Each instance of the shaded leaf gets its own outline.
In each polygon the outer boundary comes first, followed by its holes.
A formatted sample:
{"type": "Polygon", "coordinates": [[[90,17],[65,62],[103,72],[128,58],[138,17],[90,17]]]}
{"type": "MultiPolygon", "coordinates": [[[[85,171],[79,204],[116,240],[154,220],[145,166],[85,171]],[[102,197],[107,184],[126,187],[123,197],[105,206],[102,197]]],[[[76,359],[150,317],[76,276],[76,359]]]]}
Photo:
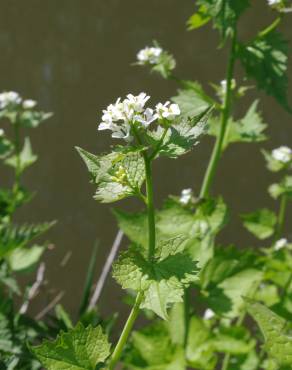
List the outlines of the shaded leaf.
{"type": "Polygon", "coordinates": [[[254,212],[247,214],[241,216],[244,225],[253,235],[262,240],[267,238],[273,235],[276,226],[277,218],[274,212],[267,209],[261,209],[254,212]]]}
{"type": "Polygon", "coordinates": [[[103,334],[100,326],[93,328],[91,325],[86,328],[80,323],[75,328],[65,332],[61,332],[54,342],[44,341],[42,345],[36,347],[32,347],[31,350],[34,354],[48,370],[61,370],[65,369],[76,370],[95,370],[97,365],[98,364],[104,362],[110,353],[110,344],[108,343],[107,336],[103,334]]]}

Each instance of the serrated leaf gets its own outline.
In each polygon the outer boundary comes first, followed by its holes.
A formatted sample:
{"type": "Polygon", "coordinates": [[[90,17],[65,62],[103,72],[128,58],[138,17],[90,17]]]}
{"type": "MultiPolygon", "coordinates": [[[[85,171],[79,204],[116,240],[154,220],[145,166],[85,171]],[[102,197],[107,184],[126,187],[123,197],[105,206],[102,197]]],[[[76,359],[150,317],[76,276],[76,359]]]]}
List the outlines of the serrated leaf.
{"type": "Polygon", "coordinates": [[[260,35],[246,45],[241,44],[238,51],[238,54],[243,66],[245,69],[248,77],[255,79],[259,89],[263,89],[267,94],[273,96],[283,107],[289,111],[291,111],[287,99],[287,95],[288,79],[287,75],[288,49],[287,42],[278,31],[274,31],[262,36],[260,35]]]}
{"type": "Polygon", "coordinates": [[[253,235],[262,240],[267,238],[273,235],[276,226],[277,218],[274,212],[268,209],[261,209],[254,212],[247,214],[241,216],[244,225],[253,235]]]}
{"type": "Polygon", "coordinates": [[[35,238],[41,235],[50,229],[56,222],[47,222],[49,223],[35,224],[25,224],[21,226],[11,225],[4,225],[0,226],[0,258],[2,258],[17,248],[20,248],[25,246],[35,238]]]}
{"type": "Polygon", "coordinates": [[[167,310],[171,304],[183,301],[184,288],[188,286],[191,282],[197,281],[198,270],[196,266],[197,265],[183,249],[182,245],[183,239],[174,238],[167,241],[161,242],[158,246],[154,261],[150,263],[147,259],[147,252],[138,248],[133,246],[127,251],[121,254],[119,258],[113,267],[113,276],[124,289],[131,289],[145,294],[141,305],[142,308],[146,308],[151,310],[164,319],[168,318],[167,310]]]}
{"type": "MultiPolygon", "coordinates": [[[[263,133],[267,126],[265,123],[263,123],[261,115],[257,112],[258,101],[255,101],[251,106],[244,117],[240,121],[235,121],[232,119],[229,120],[227,131],[224,139],[223,148],[226,148],[229,144],[237,142],[260,142],[266,140],[266,137],[263,133]]],[[[210,122],[210,128],[209,133],[212,135],[217,136],[219,135],[220,123],[217,118],[213,118],[210,122]]]]}
{"type": "Polygon", "coordinates": [[[206,101],[205,94],[200,84],[196,82],[192,82],[192,88],[181,90],[178,91],[178,95],[171,98],[171,100],[175,103],[179,105],[182,115],[187,118],[192,117],[190,118],[200,115],[210,107],[210,102],[206,101]]]}
{"type": "Polygon", "coordinates": [[[33,154],[31,145],[30,140],[27,136],[24,141],[24,145],[23,148],[19,154],[19,163],[16,154],[6,159],[5,162],[6,164],[15,168],[19,167],[19,168],[21,172],[23,171],[34,163],[35,163],[38,157],[36,157],[38,156],[33,154]]]}
{"type": "Polygon", "coordinates": [[[62,370],[66,369],[71,370],[95,370],[97,365],[105,361],[110,353],[110,344],[108,343],[107,336],[103,334],[100,326],[96,327],[88,326],[86,329],[80,322],[75,328],[70,330],[67,332],[61,332],[61,333],[54,342],[44,341],[42,345],[36,347],[32,347],[31,350],[34,354],[48,370],[62,370]]]}
{"type": "Polygon", "coordinates": [[[250,299],[246,299],[247,310],[257,323],[259,326],[264,336],[265,342],[264,347],[273,360],[274,359],[279,366],[284,365],[292,365],[292,338],[288,331],[288,324],[283,318],[279,316],[269,309],[260,303],[250,299]]]}
{"type": "Polygon", "coordinates": [[[232,29],[233,25],[237,20],[242,13],[247,9],[249,5],[249,1],[247,0],[198,0],[197,3],[199,7],[199,14],[202,14],[203,10],[203,19],[206,19],[208,17],[212,18],[215,28],[219,29],[223,39],[225,39],[227,35],[232,29]]]}
{"type": "Polygon", "coordinates": [[[139,151],[125,152],[115,152],[102,156],[96,156],[78,147],[76,149],[84,161],[90,173],[93,180],[97,186],[97,190],[95,194],[94,198],[104,203],[108,203],[117,201],[129,196],[138,194],[145,178],[145,168],[143,159],[139,151]]]}

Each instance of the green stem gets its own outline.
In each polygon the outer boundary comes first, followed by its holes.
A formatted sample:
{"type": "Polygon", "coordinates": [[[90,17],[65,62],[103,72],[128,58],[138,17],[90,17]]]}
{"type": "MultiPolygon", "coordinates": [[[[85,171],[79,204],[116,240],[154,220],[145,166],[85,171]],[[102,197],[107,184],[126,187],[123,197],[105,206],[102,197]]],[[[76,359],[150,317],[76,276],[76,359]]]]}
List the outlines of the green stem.
{"type": "MultiPolygon", "coordinates": [[[[148,240],[149,238],[148,256],[149,262],[153,259],[155,252],[156,235],[155,232],[155,217],[154,208],[153,191],[152,168],[152,161],[144,150],[143,157],[145,165],[146,179],[147,206],[148,214],[148,240]]],[[[110,360],[108,370],[114,370],[114,369],[119,361],[128,338],[139,313],[139,308],[143,298],[143,292],[138,292],[136,299],[135,304],[129,316],[110,360]]],[[[135,136],[139,138],[136,132],[135,136]]]]}
{"type": "Polygon", "coordinates": [[[281,14],[280,16],[273,21],[270,25],[260,32],[259,31],[258,37],[261,38],[265,37],[268,34],[277,28],[277,27],[280,23],[282,19],[283,15],[281,14]]]}
{"type": "Polygon", "coordinates": [[[146,153],[144,153],[144,157],[146,176],[146,185],[147,199],[148,221],[148,258],[150,262],[153,259],[155,252],[156,237],[155,224],[155,217],[154,204],[153,191],[152,168],[152,161],[147,157],[146,153]]]}
{"type": "Polygon", "coordinates": [[[234,68],[236,57],[237,38],[237,34],[236,27],[234,27],[233,35],[227,71],[227,83],[226,90],[222,112],[221,117],[221,122],[220,131],[215,144],[204,178],[200,194],[200,198],[205,198],[208,196],[215,174],[218,164],[222,154],[225,135],[227,128],[231,109],[232,97],[232,81],[234,73],[234,68]]]}
{"type": "Polygon", "coordinates": [[[287,202],[288,200],[286,194],[284,194],[281,196],[280,205],[276,228],[274,239],[275,242],[280,236],[281,236],[285,220],[285,216],[287,207],[287,202]]]}
{"type": "Polygon", "coordinates": [[[149,160],[151,160],[152,161],[156,156],[161,148],[162,145],[165,137],[167,133],[168,129],[168,128],[167,126],[164,130],[164,131],[156,147],[151,155],[150,154],[149,160]]]}
{"type": "Polygon", "coordinates": [[[114,370],[114,369],[118,362],[122,354],[123,349],[127,341],[133,326],[136,320],[139,313],[139,308],[143,298],[143,296],[141,292],[137,295],[135,303],[124,327],[118,342],[112,355],[109,365],[108,369],[110,370],[114,370]]]}
{"type": "Polygon", "coordinates": [[[14,125],[14,139],[15,153],[16,159],[15,176],[15,180],[14,187],[16,193],[19,189],[20,185],[21,167],[20,158],[20,141],[19,124],[16,122],[14,125]]]}

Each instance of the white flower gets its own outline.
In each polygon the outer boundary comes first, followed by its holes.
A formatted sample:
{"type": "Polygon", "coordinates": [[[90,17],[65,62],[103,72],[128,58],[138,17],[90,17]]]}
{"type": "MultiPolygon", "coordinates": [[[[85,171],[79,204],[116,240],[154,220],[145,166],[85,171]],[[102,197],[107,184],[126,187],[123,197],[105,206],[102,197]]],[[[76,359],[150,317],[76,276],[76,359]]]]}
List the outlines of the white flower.
{"type": "Polygon", "coordinates": [[[280,5],[282,2],[282,0],[267,0],[269,6],[273,7],[274,6],[280,5]]]}
{"type": "Polygon", "coordinates": [[[156,64],[159,62],[159,58],[162,53],[163,50],[159,47],[148,47],[148,46],[138,52],[137,56],[137,60],[142,64],[150,63],[151,64],[156,64]]]}
{"type": "Polygon", "coordinates": [[[0,129],[0,137],[3,137],[5,133],[3,129],[1,127],[0,129]]]}
{"type": "Polygon", "coordinates": [[[137,96],[131,95],[133,94],[128,94],[126,99],[123,101],[124,105],[130,109],[134,110],[136,112],[141,113],[146,103],[150,98],[146,93],[142,92],[137,96]]]}
{"type": "Polygon", "coordinates": [[[7,107],[7,106],[11,104],[16,104],[14,105],[20,104],[22,100],[20,96],[17,92],[11,91],[9,92],[4,92],[0,94],[0,109],[3,109],[7,107]]]}
{"type": "Polygon", "coordinates": [[[289,147],[285,146],[282,146],[278,148],[273,150],[272,153],[272,157],[276,160],[283,163],[287,163],[292,160],[292,151],[289,147]]]}
{"type": "Polygon", "coordinates": [[[205,312],[203,318],[206,320],[212,319],[215,315],[214,311],[208,308],[205,312]]]}
{"type": "Polygon", "coordinates": [[[156,110],[158,117],[158,118],[163,119],[173,120],[177,116],[181,114],[180,109],[178,105],[176,104],[170,104],[170,102],[168,100],[166,103],[162,104],[163,103],[158,103],[156,106],[156,110]]]}
{"type": "Polygon", "coordinates": [[[23,108],[26,109],[30,109],[34,108],[37,104],[37,102],[36,101],[31,99],[26,99],[28,100],[24,100],[22,104],[23,108]]]}
{"type": "Polygon", "coordinates": [[[138,115],[134,116],[134,120],[141,123],[144,128],[147,128],[151,123],[157,119],[157,114],[154,114],[154,113],[153,109],[149,108],[148,108],[144,111],[143,115],[138,115]]]}
{"type": "Polygon", "coordinates": [[[180,203],[185,205],[189,203],[191,201],[193,193],[192,194],[192,189],[184,189],[184,191],[183,189],[181,193],[180,200],[179,198],[180,203]]]}
{"type": "Polygon", "coordinates": [[[285,247],[286,245],[287,247],[288,242],[286,238],[282,238],[277,241],[276,242],[274,246],[274,250],[277,251],[285,247]]]}

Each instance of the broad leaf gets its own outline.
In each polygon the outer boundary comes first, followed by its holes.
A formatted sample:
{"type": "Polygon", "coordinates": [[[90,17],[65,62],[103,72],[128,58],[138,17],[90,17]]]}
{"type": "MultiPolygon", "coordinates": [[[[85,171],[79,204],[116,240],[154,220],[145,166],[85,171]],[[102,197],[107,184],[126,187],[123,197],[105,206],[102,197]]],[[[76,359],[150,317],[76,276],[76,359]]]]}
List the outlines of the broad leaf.
{"type": "Polygon", "coordinates": [[[84,161],[89,171],[94,182],[97,186],[97,190],[94,198],[104,203],[108,203],[117,201],[129,196],[139,194],[140,190],[145,178],[145,168],[143,159],[139,151],[125,153],[121,152],[115,152],[102,156],[96,156],[80,148],[76,148],[84,161]]]}
{"type": "Polygon", "coordinates": [[[288,331],[288,323],[281,317],[277,315],[272,311],[260,303],[250,299],[246,299],[247,309],[259,326],[263,334],[265,342],[264,347],[273,360],[277,363],[278,366],[282,366],[292,365],[292,340],[291,336],[288,331]]]}
{"type": "Polygon", "coordinates": [[[75,370],[95,370],[97,365],[104,362],[110,354],[110,344],[108,343],[107,336],[103,334],[100,326],[94,328],[89,325],[86,329],[80,322],[75,328],[67,332],[61,332],[61,333],[54,342],[44,341],[42,345],[31,348],[31,350],[44,366],[48,370],[62,370],[66,369],[75,370]]]}
{"type": "Polygon", "coordinates": [[[190,285],[190,283],[198,280],[197,276],[198,272],[197,265],[183,249],[184,239],[178,237],[160,243],[157,247],[157,251],[153,262],[149,262],[147,258],[147,251],[133,246],[127,251],[121,254],[119,258],[113,267],[113,277],[122,285],[123,289],[131,289],[135,291],[141,291],[145,294],[141,307],[146,308],[151,310],[164,319],[168,317],[167,310],[171,304],[183,301],[184,288],[190,285]]]}
{"type": "Polygon", "coordinates": [[[178,92],[178,96],[172,97],[172,101],[179,105],[181,112],[186,118],[198,116],[205,111],[210,107],[210,101],[206,100],[206,95],[203,90],[200,84],[196,82],[192,82],[188,89],[180,90],[178,92]]]}
{"type": "Polygon", "coordinates": [[[275,97],[280,104],[289,111],[291,111],[287,99],[288,75],[287,77],[288,49],[287,42],[280,33],[273,31],[263,36],[259,36],[246,45],[242,44],[239,48],[238,55],[247,73],[248,77],[255,79],[259,88],[264,90],[269,95],[275,97]]]}
{"type": "Polygon", "coordinates": [[[274,212],[267,209],[261,209],[254,212],[247,214],[241,216],[244,225],[253,235],[262,240],[267,238],[273,235],[275,228],[277,220],[276,216],[274,212]]]}

